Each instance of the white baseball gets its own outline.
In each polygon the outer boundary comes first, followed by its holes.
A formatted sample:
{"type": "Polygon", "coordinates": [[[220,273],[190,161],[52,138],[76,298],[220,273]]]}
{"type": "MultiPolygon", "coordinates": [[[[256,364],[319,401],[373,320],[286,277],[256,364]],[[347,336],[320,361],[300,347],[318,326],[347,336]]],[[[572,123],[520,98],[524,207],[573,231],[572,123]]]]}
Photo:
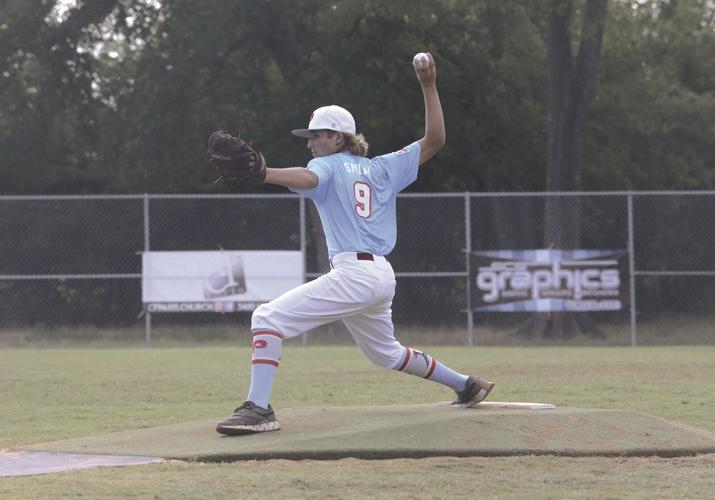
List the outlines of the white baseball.
{"type": "Polygon", "coordinates": [[[418,69],[423,69],[429,67],[429,58],[426,53],[420,52],[415,55],[413,59],[413,65],[418,69]]]}

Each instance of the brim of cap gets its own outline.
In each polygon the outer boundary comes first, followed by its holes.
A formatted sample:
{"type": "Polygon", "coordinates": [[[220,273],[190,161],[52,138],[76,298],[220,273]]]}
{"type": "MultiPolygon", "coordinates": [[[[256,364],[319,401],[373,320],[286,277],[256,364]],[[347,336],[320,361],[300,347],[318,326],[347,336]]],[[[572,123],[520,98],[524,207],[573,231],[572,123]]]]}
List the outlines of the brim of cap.
{"type": "Polygon", "coordinates": [[[311,130],[309,129],[294,129],[296,130],[292,130],[292,134],[299,137],[306,138],[310,138],[311,130]]]}

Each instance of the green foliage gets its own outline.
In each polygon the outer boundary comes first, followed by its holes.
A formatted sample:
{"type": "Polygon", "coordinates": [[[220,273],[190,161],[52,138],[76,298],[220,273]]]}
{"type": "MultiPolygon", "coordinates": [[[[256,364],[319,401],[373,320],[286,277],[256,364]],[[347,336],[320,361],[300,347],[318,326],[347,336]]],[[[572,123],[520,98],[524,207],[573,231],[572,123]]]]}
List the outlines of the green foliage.
{"type": "MultiPolygon", "coordinates": [[[[429,50],[436,56],[449,143],[411,189],[418,190],[537,190],[544,186],[546,68],[545,30],[547,9],[532,2],[503,2],[495,0],[386,1],[316,0],[200,0],[189,2],[134,0],[83,2],[58,18],[52,2],[5,1],[0,8],[0,136],[2,193],[163,192],[215,191],[204,157],[206,138],[212,129],[226,128],[252,139],[274,165],[297,165],[309,160],[303,143],[287,132],[304,125],[312,109],[332,102],[351,108],[377,155],[400,147],[422,136],[422,99],[409,62],[416,51],[429,50]]],[[[611,1],[597,93],[584,138],[584,189],[713,187],[714,126],[715,118],[712,5],[699,0],[669,1],[611,1]]]]}
{"type": "Polygon", "coordinates": [[[605,189],[711,189],[715,187],[715,140],[715,66],[712,55],[715,51],[715,30],[712,7],[705,2],[687,0],[676,2],[617,2],[612,5],[605,38],[600,82],[585,140],[584,169],[585,185],[605,189]]]}

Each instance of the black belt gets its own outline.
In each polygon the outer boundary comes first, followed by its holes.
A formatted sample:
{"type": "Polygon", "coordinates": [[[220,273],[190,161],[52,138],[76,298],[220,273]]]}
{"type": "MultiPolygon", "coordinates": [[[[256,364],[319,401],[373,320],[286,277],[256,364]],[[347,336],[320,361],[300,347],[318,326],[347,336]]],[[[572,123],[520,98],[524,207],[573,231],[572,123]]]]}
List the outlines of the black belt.
{"type": "Polygon", "coordinates": [[[357,252],[356,255],[357,256],[357,260],[361,260],[374,261],[374,257],[373,254],[364,252],[357,252]]]}

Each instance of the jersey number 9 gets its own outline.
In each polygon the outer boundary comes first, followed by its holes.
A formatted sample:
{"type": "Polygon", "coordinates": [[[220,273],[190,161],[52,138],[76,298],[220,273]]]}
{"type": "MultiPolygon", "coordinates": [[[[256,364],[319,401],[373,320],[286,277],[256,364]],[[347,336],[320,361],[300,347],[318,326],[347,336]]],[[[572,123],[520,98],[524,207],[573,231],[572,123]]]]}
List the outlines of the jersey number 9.
{"type": "Polygon", "coordinates": [[[354,196],[356,204],[355,205],[355,211],[358,216],[365,219],[371,215],[371,187],[369,184],[362,182],[355,182],[353,186],[354,196]]]}

